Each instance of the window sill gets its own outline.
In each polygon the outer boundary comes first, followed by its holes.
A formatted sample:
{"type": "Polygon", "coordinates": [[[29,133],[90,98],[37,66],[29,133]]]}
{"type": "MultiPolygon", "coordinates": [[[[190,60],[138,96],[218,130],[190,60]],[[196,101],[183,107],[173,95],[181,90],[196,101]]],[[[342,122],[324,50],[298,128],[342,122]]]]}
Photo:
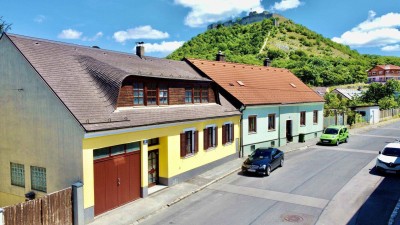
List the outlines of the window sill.
{"type": "Polygon", "coordinates": [[[195,156],[195,153],[191,153],[189,154],[188,154],[185,156],[180,158],[184,159],[191,158],[195,156]]]}
{"type": "Polygon", "coordinates": [[[318,123],[313,123],[313,125],[318,125],[318,123]]]}
{"type": "Polygon", "coordinates": [[[251,131],[253,132],[248,132],[249,136],[251,134],[256,134],[258,132],[251,131]]]}
{"type": "Polygon", "coordinates": [[[300,127],[306,127],[306,125],[300,125],[300,127]]]}
{"type": "Polygon", "coordinates": [[[275,132],[277,130],[275,129],[269,129],[268,132],[275,132]]]}
{"type": "Polygon", "coordinates": [[[228,142],[224,144],[224,146],[228,146],[233,144],[233,142],[228,142]]]}
{"type": "Polygon", "coordinates": [[[211,151],[212,151],[216,149],[216,145],[215,147],[210,147],[204,151],[208,152],[211,151]]]}

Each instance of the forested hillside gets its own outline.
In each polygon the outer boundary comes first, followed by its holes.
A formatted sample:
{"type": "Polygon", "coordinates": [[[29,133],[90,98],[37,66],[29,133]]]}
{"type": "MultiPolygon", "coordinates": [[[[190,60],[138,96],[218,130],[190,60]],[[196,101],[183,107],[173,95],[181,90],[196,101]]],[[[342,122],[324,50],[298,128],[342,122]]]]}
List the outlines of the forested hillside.
{"type": "Polygon", "coordinates": [[[265,58],[268,57],[272,60],[272,66],[289,69],[306,83],[315,86],[326,86],[355,83],[358,82],[365,82],[367,77],[366,71],[377,64],[389,64],[400,65],[400,58],[396,57],[389,57],[370,55],[362,55],[346,46],[334,42],[329,39],[287,19],[279,18],[279,26],[275,27],[272,19],[265,20],[261,22],[245,25],[236,25],[229,27],[225,27],[221,26],[216,29],[209,30],[193,38],[166,58],[180,60],[183,58],[194,58],[214,60],[217,52],[222,51],[226,57],[226,61],[249,64],[262,65],[265,58]]]}

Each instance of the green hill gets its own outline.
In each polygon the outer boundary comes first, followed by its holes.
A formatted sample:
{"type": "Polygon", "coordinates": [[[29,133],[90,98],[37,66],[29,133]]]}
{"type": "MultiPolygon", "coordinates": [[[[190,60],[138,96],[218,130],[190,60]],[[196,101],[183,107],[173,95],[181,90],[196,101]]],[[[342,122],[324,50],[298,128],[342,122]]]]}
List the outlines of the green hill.
{"type": "Polygon", "coordinates": [[[215,60],[215,56],[218,51],[222,51],[226,57],[226,61],[249,64],[259,65],[263,65],[263,60],[268,56],[272,61],[272,66],[289,69],[306,83],[315,86],[327,86],[345,84],[349,84],[359,82],[365,82],[367,78],[366,71],[377,64],[389,64],[400,65],[400,58],[396,57],[388,57],[372,55],[362,55],[346,46],[336,43],[325,37],[310,30],[305,27],[283,17],[278,17],[279,25],[274,27],[273,19],[267,19],[263,21],[246,25],[236,25],[228,27],[220,26],[216,29],[212,29],[196,36],[168,56],[167,58],[171,59],[180,60],[185,57],[202,59],[215,60]]]}

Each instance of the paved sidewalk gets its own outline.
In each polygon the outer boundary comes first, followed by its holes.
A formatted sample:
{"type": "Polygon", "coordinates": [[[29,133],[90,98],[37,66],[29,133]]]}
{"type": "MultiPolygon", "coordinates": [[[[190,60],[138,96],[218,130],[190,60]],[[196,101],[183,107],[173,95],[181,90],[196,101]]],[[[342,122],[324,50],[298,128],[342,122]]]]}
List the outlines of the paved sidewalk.
{"type": "MultiPolygon", "coordinates": [[[[189,180],[166,188],[152,194],[146,197],[127,204],[96,217],[94,221],[89,224],[91,225],[119,225],[136,224],[164,209],[184,199],[231,174],[239,171],[242,163],[246,157],[233,160],[214,168],[189,180]]],[[[319,139],[315,138],[302,143],[290,143],[284,146],[278,147],[282,150],[287,153],[292,151],[305,149],[316,144],[319,139]]],[[[372,125],[351,130],[351,133],[360,133],[372,128],[377,127],[400,120],[399,118],[394,120],[386,121],[376,125],[372,125]]],[[[400,215],[394,218],[394,225],[400,225],[400,215]]]]}

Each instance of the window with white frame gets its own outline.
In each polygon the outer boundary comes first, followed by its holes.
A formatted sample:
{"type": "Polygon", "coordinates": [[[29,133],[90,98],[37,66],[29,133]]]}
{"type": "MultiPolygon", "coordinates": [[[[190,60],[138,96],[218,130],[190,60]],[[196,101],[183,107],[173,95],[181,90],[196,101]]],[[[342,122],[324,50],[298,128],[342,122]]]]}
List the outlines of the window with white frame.
{"type": "Polygon", "coordinates": [[[222,140],[222,144],[224,145],[229,143],[233,143],[234,137],[234,124],[232,123],[227,123],[223,125],[222,130],[222,136],[223,136],[222,140]]]}
{"type": "Polygon", "coordinates": [[[31,188],[34,190],[45,192],[47,191],[47,185],[46,172],[46,168],[34,166],[31,166],[31,188]]]}
{"type": "Polygon", "coordinates": [[[204,150],[208,150],[207,149],[216,147],[218,142],[218,129],[216,125],[208,125],[210,126],[205,126],[207,127],[203,130],[204,138],[204,150]]]}
{"type": "Polygon", "coordinates": [[[185,157],[189,155],[192,155],[198,152],[198,131],[197,131],[194,129],[190,129],[188,130],[184,130],[184,132],[180,134],[180,145],[181,143],[180,149],[181,157],[185,157]]]}
{"type": "Polygon", "coordinates": [[[313,113],[313,122],[314,124],[318,124],[318,110],[314,110],[313,113]]]}
{"type": "Polygon", "coordinates": [[[275,130],[276,129],[275,122],[276,118],[276,114],[269,114],[268,117],[268,130],[271,131],[275,130]]]}
{"type": "Polygon", "coordinates": [[[301,126],[305,126],[306,124],[306,112],[305,111],[301,111],[300,114],[300,124],[301,126]]]}
{"type": "Polygon", "coordinates": [[[25,173],[24,166],[23,164],[13,163],[11,161],[10,166],[11,180],[11,184],[16,186],[25,187],[25,173]]]}

